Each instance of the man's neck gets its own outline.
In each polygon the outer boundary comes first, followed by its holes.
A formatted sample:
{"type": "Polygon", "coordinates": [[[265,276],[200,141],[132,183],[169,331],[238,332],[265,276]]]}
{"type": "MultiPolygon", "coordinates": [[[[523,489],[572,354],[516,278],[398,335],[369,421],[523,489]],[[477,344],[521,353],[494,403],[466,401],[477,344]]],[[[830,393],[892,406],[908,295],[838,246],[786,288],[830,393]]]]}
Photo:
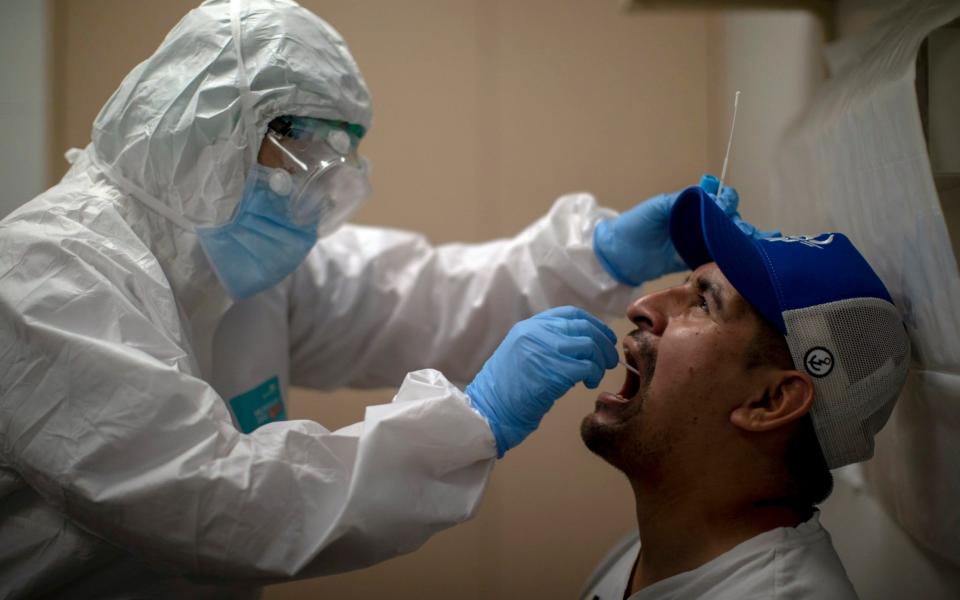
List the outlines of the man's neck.
{"type": "Polygon", "coordinates": [[[682,486],[666,492],[661,488],[651,492],[634,483],[638,525],[642,547],[631,577],[628,596],[658,581],[696,568],[723,554],[737,545],[762,533],[778,527],[794,527],[809,518],[809,514],[783,503],[758,501],[754,499],[737,499],[723,498],[706,487],[682,486]]]}

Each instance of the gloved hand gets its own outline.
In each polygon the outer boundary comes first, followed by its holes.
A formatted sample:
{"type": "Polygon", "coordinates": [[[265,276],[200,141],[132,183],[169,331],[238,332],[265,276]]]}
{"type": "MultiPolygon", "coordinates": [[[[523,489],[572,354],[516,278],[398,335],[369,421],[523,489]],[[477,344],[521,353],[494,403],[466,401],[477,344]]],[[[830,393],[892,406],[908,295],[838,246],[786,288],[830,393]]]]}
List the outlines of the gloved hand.
{"type": "MultiPolygon", "coordinates": [[[[669,227],[671,210],[679,195],[680,191],[672,193],[655,196],[614,218],[599,223],[594,232],[594,249],[599,261],[610,275],[623,284],[636,286],[666,274],[683,270],[687,268],[677,253],[670,238],[669,227]]],[[[717,203],[742,231],[753,238],[768,237],[780,232],[762,232],[741,219],[737,211],[739,196],[733,187],[725,187],[718,199],[716,196],[720,182],[711,175],[704,175],[699,184],[717,203]]]]}
{"type": "Polygon", "coordinates": [[[495,436],[499,457],[518,444],[537,428],[542,418],[556,400],[582,380],[590,389],[598,386],[606,370],[617,366],[616,336],[602,321],[581,309],[565,306],[544,311],[515,325],[466,390],[472,406],[484,416],[495,436]]]}

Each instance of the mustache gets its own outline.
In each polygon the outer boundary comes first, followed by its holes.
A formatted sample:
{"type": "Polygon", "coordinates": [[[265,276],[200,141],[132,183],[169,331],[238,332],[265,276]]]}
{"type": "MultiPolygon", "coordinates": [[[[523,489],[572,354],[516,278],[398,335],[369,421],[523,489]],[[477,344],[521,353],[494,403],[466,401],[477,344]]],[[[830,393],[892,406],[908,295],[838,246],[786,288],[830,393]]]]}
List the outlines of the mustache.
{"type": "Polygon", "coordinates": [[[655,371],[658,355],[656,347],[650,338],[650,334],[639,329],[635,329],[626,335],[633,339],[637,344],[637,349],[635,352],[636,366],[642,375],[640,383],[642,388],[646,388],[652,380],[655,371]]]}

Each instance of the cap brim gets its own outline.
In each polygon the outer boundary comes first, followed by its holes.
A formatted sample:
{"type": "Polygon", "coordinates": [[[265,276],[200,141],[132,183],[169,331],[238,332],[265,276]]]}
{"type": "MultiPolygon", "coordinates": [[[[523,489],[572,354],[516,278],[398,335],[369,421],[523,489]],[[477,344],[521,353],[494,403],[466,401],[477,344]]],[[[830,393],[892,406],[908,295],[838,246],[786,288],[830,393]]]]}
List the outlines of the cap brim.
{"type": "Polygon", "coordinates": [[[671,239],[680,256],[692,270],[710,262],[716,262],[721,271],[739,293],[764,317],[785,335],[786,328],[782,315],[781,302],[770,279],[770,266],[763,250],[753,238],[742,232],[705,191],[697,185],[686,189],[679,196],[672,210],[670,226],[671,239]]]}

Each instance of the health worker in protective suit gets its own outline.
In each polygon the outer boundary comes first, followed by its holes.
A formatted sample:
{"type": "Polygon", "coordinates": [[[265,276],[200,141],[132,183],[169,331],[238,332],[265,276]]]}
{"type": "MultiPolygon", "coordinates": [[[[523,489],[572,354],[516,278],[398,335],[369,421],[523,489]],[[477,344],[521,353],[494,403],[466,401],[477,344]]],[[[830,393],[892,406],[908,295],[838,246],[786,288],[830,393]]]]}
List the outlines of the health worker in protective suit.
{"type": "MultiPolygon", "coordinates": [[[[529,435],[555,400],[580,381],[594,387],[617,360],[613,334],[590,312],[620,312],[643,281],[683,267],[669,239],[668,218],[675,195],[658,196],[619,216],[583,194],[559,198],[549,213],[515,237],[479,245],[433,246],[416,234],[343,224],[367,194],[366,167],[358,148],[371,123],[371,97],[340,35],[320,19],[289,0],[212,1],[188,13],[149,58],[131,72],[96,117],[89,146],[67,154],[73,166],[60,182],[1,221],[0,233],[0,596],[154,597],[253,593],[266,582],[353,570],[416,549],[433,533],[469,518],[476,510],[495,460],[529,435]],[[318,388],[399,386],[392,404],[369,407],[362,422],[332,433],[316,422],[286,420],[284,401],[290,384],[318,388]]],[[[732,189],[718,199],[730,215],[737,207],[732,189]]]]}

